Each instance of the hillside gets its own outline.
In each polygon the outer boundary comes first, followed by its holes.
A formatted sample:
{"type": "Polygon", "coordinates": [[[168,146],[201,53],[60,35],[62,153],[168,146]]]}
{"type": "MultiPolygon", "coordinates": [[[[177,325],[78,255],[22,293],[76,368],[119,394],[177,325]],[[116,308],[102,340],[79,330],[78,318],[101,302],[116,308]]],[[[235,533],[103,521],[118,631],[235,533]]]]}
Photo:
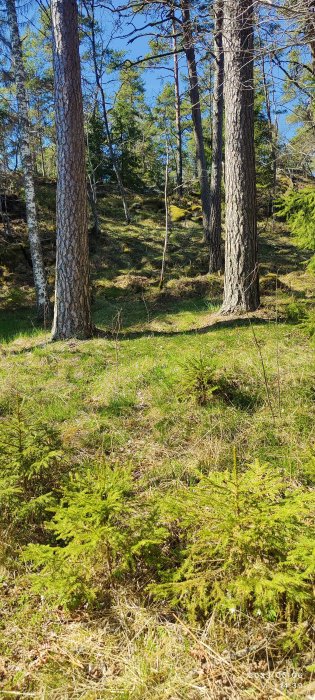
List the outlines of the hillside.
{"type": "MultiPolygon", "coordinates": [[[[298,569],[283,568],[279,547],[307,561],[307,550],[294,551],[295,526],[308,499],[314,472],[314,351],[315,277],[304,269],[308,254],[297,249],[282,223],[260,221],[260,240],[262,303],[259,312],[231,320],[218,314],[222,295],[222,277],[207,275],[207,252],[202,243],[200,223],[186,219],[172,227],[165,288],[160,292],[158,285],[164,230],[163,212],[153,198],[129,196],[135,207],[131,226],[122,223],[119,200],[112,192],[102,199],[100,240],[90,235],[94,321],[99,332],[92,340],[49,343],[49,334],[36,325],[23,212],[11,221],[11,240],[1,235],[1,441],[3,460],[19,473],[19,487],[6,473],[1,482],[3,508],[16,513],[9,525],[2,525],[0,679],[1,697],[68,699],[173,700],[312,697],[312,636],[302,609],[310,611],[306,579],[298,579],[298,569]],[[192,560],[176,581],[194,580],[194,575],[210,576],[229,593],[215,603],[196,587],[193,605],[188,591],[169,594],[170,570],[183,565],[183,554],[191,523],[199,521],[193,498],[200,494],[199,510],[206,520],[212,498],[217,508],[206,540],[218,521],[226,537],[226,562],[203,562],[201,541],[197,546],[197,570],[192,560]],[[55,569],[49,558],[39,565],[24,547],[31,543],[57,547],[55,569]],[[45,524],[63,491],[60,531],[50,534],[45,524]],[[275,529],[266,525],[277,501],[276,493],[286,494],[285,509],[275,529]],[[227,491],[229,485],[239,493],[238,517],[234,526],[225,510],[232,501],[227,491]],[[100,530],[98,498],[107,500],[112,513],[105,530],[100,530]],[[65,484],[72,473],[72,492],[87,498],[72,502],[68,525],[62,519],[70,503],[65,484]],[[238,525],[243,520],[256,541],[242,539],[238,525]],[[259,588],[262,580],[269,581],[269,601],[259,588]],[[264,488],[265,478],[271,486],[271,508],[264,488]],[[244,603],[234,608],[232,591],[244,603]],[[81,526],[76,522],[76,506],[81,514],[81,526]],[[227,554],[236,547],[233,562],[227,554]],[[285,603],[284,587],[291,593],[285,603]],[[22,471],[27,463],[31,477],[22,471]]],[[[39,188],[42,235],[52,277],[54,257],[53,187],[43,183],[39,188]]]]}

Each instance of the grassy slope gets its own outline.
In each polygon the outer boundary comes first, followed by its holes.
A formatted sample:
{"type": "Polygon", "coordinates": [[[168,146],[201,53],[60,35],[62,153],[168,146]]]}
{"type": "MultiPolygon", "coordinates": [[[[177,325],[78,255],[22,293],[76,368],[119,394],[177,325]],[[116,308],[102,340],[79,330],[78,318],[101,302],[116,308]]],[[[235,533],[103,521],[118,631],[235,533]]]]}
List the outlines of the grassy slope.
{"type": "MultiPolygon", "coordinates": [[[[130,462],[145,475],[149,487],[178,479],[195,464],[205,469],[229,467],[233,448],[236,447],[240,463],[259,457],[298,474],[312,454],[315,411],[314,396],[314,347],[301,327],[293,322],[314,305],[315,279],[304,271],[303,258],[279,226],[261,225],[263,307],[252,319],[225,320],[214,314],[219,307],[223,280],[206,277],[207,257],[201,243],[200,227],[189,223],[180,225],[172,232],[167,286],[161,294],[157,288],[163,236],[163,217],[144,207],[128,228],[120,221],[119,202],[112,196],[103,201],[102,241],[91,240],[95,323],[108,334],[89,341],[50,344],[48,334],[37,328],[31,307],[32,291],[22,261],[17,273],[9,261],[2,267],[6,286],[2,296],[1,325],[1,412],[4,416],[14,405],[16,392],[23,396],[28,411],[59,426],[66,450],[73,461],[105,454],[110,462],[130,462]],[[182,401],[182,386],[186,362],[197,356],[216,358],[218,370],[239,382],[239,392],[226,403],[211,402],[200,407],[194,396],[182,401]],[[17,290],[22,280],[26,291],[22,299],[17,290]]],[[[119,594],[112,612],[93,619],[85,612],[73,616],[47,610],[44,602],[22,608],[17,603],[21,584],[10,580],[9,593],[3,597],[3,636],[0,648],[0,688],[9,691],[34,692],[33,697],[54,699],[79,698],[86,700],[116,697],[120,700],[198,700],[202,698],[294,697],[294,687],[305,681],[300,670],[295,671],[288,657],[281,661],[280,676],[269,669],[264,657],[247,656],[239,662],[218,654],[247,646],[247,630],[238,633],[209,621],[200,641],[200,632],[188,628],[161,608],[143,607],[133,593],[119,594]],[[213,654],[202,645],[216,649],[213,654]]],[[[50,201],[42,197],[43,226],[48,237],[54,224],[50,220],[50,201]]],[[[272,633],[263,630],[272,649],[272,633]]]]}

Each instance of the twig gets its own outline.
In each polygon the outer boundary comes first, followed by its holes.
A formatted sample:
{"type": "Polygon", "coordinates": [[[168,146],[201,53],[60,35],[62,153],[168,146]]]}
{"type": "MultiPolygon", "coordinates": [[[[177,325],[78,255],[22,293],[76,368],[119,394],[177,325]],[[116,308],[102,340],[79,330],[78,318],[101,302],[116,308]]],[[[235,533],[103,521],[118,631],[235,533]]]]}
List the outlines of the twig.
{"type": "Polygon", "coordinates": [[[259,343],[253,326],[249,318],[249,323],[252,331],[255,343],[256,346],[260,357],[262,367],[265,386],[266,390],[267,398],[268,403],[273,420],[274,424],[275,422],[275,415],[272,404],[267,374],[263,357],[259,343]]]}

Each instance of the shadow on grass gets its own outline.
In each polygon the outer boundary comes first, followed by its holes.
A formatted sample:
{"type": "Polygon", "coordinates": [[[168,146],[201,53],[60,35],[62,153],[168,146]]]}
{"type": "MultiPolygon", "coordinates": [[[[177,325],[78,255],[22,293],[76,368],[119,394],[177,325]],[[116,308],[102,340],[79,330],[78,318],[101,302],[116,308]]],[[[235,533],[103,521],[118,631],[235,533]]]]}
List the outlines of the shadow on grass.
{"type": "Polygon", "coordinates": [[[0,310],[0,343],[8,343],[21,336],[30,337],[36,336],[44,330],[36,318],[36,314],[29,309],[21,310],[17,311],[9,310],[0,310]]]}
{"type": "MultiPolygon", "coordinates": [[[[230,319],[217,318],[217,315],[213,315],[214,319],[212,323],[202,327],[183,330],[171,330],[173,331],[144,329],[137,331],[124,331],[117,333],[96,328],[95,336],[112,340],[117,338],[120,340],[133,340],[145,337],[166,337],[170,338],[178,336],[201,335],[226,328],[229,329],[240,328],[253,325],[268,325],[274,319],[268,318],[263,318],[259,316],[241,317],[230,319]]],[[[288,323],[286,319],[277,322],[288,323]]]]}
{"type": "Polygon", "coordinates": [[[270,273],[286,274],[301,269],[302,264],[310,259],[310,254],[297,248],[296,246],[288,242],[285,242],[277,237],[273,240],[269,235],[261,235],[260,237],[259,248],[260,266],[263,274],[270,273]]]}

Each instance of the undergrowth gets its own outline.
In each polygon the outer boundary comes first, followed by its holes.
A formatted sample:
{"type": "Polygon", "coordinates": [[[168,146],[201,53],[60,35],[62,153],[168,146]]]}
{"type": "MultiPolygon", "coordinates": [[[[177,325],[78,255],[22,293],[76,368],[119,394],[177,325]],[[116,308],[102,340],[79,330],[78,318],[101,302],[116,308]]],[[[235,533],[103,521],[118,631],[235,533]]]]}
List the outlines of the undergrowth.
{"type": "Polygon", "coordinates": [[[4,698],[12,693],[48,700],[118,698],[122,700],[235,700],[297,697],[300,687],[312,682],[314,557],[313,536],[315,452],[314,277],[304,269],[303,258],[279,224],[262,235],[264,306],[255,317],[230,320],[217,316],[223,280],[206,275],[206,254],[201,246],[198,225],[188,221],[173,227],[165,291],[160,295],[156,283],[163,240],[163,221],[146,210],[128,229],[117,220],[115,200],[109,211],[102,212],[101,224],[109,228],[92,260],[96,325],[107,333],[90,341],[49,344],[47,334],[31,324],[30,309],[19,309],[10,320],[4,303],[3,343],[0,361],[0,465],[1,591],[0,688],[4,698]]]}

